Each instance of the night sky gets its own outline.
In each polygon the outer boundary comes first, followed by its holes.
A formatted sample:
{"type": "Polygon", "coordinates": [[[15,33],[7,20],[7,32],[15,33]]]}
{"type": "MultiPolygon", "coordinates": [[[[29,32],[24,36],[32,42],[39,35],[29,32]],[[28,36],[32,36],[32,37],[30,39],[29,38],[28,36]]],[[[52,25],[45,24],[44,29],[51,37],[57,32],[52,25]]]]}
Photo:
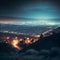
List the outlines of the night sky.
{"type": "Polygon", "coordinates": [[[2,23],[6,23],[10,24],[8,23],[13,24],[17,24],[21,25],[19,24],[24,25],[60,25],[59,21],[60,23],[60,0],[0,0],[0,16],[8,17],[21,18],[18,20],[13,21],[12,19],[12,21],[8,19],[7,22],[5,19],[5,22],[2,18],[2,21],[0,18],[0,23],[4,22],[2,23]]]}

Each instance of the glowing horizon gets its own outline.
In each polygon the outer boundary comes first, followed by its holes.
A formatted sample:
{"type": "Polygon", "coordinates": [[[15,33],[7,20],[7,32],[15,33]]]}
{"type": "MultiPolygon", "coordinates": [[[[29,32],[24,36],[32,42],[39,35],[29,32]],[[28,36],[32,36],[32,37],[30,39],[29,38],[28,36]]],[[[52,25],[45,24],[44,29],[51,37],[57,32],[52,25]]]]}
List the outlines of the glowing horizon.
{"type": "Polygon", "coordinates": [[[35,26],[40,25],[60,25],[59,20],[58,22],[54,21],[44,20],[36,20],[32,21],[34,20],[30,21],[19,21],[15,20],[17,21],[0,21],[0,24],[7,24],[20,25],[31,25],[35,26]]]}

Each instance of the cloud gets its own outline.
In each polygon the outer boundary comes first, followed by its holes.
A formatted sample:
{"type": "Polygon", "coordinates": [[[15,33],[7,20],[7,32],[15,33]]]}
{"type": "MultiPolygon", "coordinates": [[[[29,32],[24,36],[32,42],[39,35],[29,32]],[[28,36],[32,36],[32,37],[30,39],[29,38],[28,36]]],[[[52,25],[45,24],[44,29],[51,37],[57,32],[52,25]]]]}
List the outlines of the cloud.
{"type": "Polygon", "coordinates": [[[39,52],[36,50],[32,49],[28,49],[24,54],[23,52],[24,57],[26,55],[37,55],[39,52]]]}

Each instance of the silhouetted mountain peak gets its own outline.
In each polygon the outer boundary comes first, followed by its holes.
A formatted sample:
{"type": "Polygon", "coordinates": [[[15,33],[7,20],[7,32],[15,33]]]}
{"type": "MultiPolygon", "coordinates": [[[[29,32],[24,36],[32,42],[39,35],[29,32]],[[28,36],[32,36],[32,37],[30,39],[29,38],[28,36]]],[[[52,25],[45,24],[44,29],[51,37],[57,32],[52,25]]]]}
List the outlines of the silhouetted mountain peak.
{"type": "Polygon", "coordinates": [[[29,48],[31,48],[41,51],[39,50],[46,49],[51,49],[53,47],[59,47],[60,49],[60,27],[57,28],[52,30],[51,29],[52,34],[53,35],[51,35],[44,37],[41,38],[40,36],[40,39],[38,41],[29,46],[29,48]],[[56,31],[57,31],[57,32],[56,33],[56,31]],[[54,32],[54,33],[53,34],[53,32],[54,32]]]}

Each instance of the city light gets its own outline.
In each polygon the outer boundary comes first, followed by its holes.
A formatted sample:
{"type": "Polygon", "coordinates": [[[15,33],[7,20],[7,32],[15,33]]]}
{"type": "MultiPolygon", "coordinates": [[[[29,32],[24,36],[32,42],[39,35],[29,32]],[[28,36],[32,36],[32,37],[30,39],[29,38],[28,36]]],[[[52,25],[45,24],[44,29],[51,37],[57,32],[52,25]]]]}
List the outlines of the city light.
{"type": "Polygon", "coordinates": [[[31,44],[32,43],[30,39],[28,38],[26,38],[25,43],[26,44],[31,44]]]}
{"type": "Polygon", "coordinates": [[[9,32],[7,33],[4,32],[6,31],[1,31],[3,32],[3,36],[2,34],[1,38],[3,41],[4,42],[9,44],[14,48],[20,51],[24,48],[22,47],[24,44],[28,46],[29,45],[34,43],[39,40],[40,36],[40,34],[32,35],[26,35],[22,34],[24,35],[19,35],[19,37],[16,33],[15,35],[15,31],[13,34],[9,32]],[[4,33],[6,34],[8,35],[4,35],[4,33]],[[11,34],[11,35],[10,36],[10,34],[11,34]]]}
{"type": "Polygon", "coordinates": [[[7,41],[10,37],[6,37],[7,41]]]}
{"type": "Polygon", "coordinates": [[[19,41],[18,39],[17,41],[17,36],[14,40],[13,39],[11,43],[13,47],[19,50],[23,49],[19,46],[18,47],[19,41]]]}

